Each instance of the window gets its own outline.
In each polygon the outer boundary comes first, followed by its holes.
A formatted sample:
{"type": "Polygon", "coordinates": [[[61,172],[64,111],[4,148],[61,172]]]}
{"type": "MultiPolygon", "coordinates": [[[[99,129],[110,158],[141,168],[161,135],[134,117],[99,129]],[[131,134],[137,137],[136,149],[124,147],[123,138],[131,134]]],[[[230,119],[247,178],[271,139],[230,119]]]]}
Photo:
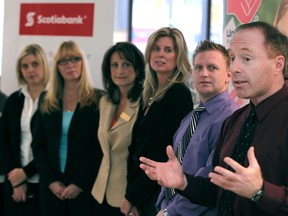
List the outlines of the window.
{"type": "Polygon", "coordinates": [[[150,36],[150,34],[159,28],[167,26],[175,27],[181,30],[186,40],[190,58],[194,49],[199,41],[207,38],[207,31],[209,22],[208,9],[208,0],[133,0],[132,9],[131,41],[141,49],[144,53],[148,37],[150,36]]]}

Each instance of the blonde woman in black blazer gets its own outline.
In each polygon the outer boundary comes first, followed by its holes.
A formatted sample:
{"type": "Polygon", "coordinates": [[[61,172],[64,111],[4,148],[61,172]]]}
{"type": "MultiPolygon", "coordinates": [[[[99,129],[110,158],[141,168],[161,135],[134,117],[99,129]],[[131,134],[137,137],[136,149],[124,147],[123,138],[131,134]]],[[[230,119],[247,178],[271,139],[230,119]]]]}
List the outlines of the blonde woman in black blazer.
{"type": "Polygon", "coordinates": [[[140,163],[139,156],[145,156],[157,161],[165,161],[168,159],[166,155],[166,147],[173,144],[173,136],[179,126],[181,121],[193,108],[192,96],[189,90],[184,83],[187,77],[191,72],[191,67],[188,58],[187,46],[183,35],[178,29],[165,27],[156,31],[149,37],[145,53],[146,69],[146,79],[144,83],[143,103],[143,108],[135,124],[133,131],[132,143],[129,149],[128,170],[128,182],[125,197],[121,209],[125,215],[142,216],[155,216],[158,212],[155,207],[156,201],[161,187],[155,182],[151,181],[139,167],[140,163]]]}
{"type": "Polygon", "coordinates": [[[30,128],[30,122],[38,106],[39,96],[44,89],[49,79],[49,68],[46,56],[44,50],[37,44],[30,44],[23,47],[19,52],[16,65],[16,74],[18,83],[21,88],[10,95],[7,100],[2,115],[2,124],[3,124],[1,136],[1,154],[3,161],[3,167],[6,178],[4,185],[4,208],[6,216],[15,215],[26,216],[37,216],[40,214],[39,201],[39,177],[35,165],[31,147],[32,135],[30,128]]]}
{"type": "Polygon", "coordinates": [[[32,145],[36,163],[40,174],[41,196],[43,205],[42,214],[50,216],[70,216],[95,215],[94,204],[94,200],[90,193],[94,181],[97,174],[102,155],[97,136],[98,124],[99,116],[98,103],[101,93],[97,90],[93,89],[88,70],[87,64],[84,53],[74,41],[64,41],[60,45],[54,57],[54,63],[51,75],[51,84],[40,105],[35,120],[35,127],[32,145]]]}

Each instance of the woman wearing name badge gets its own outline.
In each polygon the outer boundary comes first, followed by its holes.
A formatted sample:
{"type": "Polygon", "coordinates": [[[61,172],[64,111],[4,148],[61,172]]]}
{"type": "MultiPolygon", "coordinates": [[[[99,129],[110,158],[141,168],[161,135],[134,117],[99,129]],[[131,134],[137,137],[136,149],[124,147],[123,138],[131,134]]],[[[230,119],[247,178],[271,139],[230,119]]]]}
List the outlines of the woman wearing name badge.
{"type": "Polygon", "coordinates": [[[143,106],[134,127],[133,132],[132,144],[129,148],[128,171],[128,182],[125,197],[121,209],[125,215],[142,216],[155,216],[157,212],[155,205],[161,187],[155,182],[151,181],[140,168],[139,156],[145,156],[157,161],[167,161],[166,150],[166,146],[173,144],[173,136],[179,126],[181,121],[193,108],[192,96],[190,91],[184,83],[187,77],[191,72],[191,66],[188,59],[188,55],[187,46],[183,34],[177,28],[171,28],[165,27],[156,31],[149,37],[145,53],[146,69],[146,79],[144,84],[143,97],[143,106]]]}
{"type": "Polygon", "coordinates": [[[97,174],[102,156],[102,152],[99,143],[96,132],[98,130],[99,116],[98,102],[102,93],[94,89],[92,83],[84,53],[76,43],[72,41],[63,41],[55,53],[50,85],[46,94],[41,96],[41,102],[35,118],[35,127],[32,146],[36,164],[40,175],[41,197],[44,208],[41,215],[56,216],[95,216],[94,200],[90,192],[97,174]]]}
{"type": "Polygon", "coordinates": [[[4,206],[5,216],[39,216],[40,212],[39,185],[39,176],[35,164],[34,158],[31,147],[32,135],[32,131],[30,127],[31,120],[38,107],[38,102],[40,94],[44,90],[49,79],[49,67],[44,50],[37,44],[30,44],[23,47],[18,54],[16,66],[16,73],[18,82],[21,88],[10,95],[6,101],[2,115],[1,142],[1,160],[3,160],[3,166],[6,177],[4,185],[4,206]]]}
{"type": "Polygon", "coordinates": [[[124,197],[127,180],[127,168],[128,148],[131,143],[132,129],[138,114],[145,73],[143,68],[145,67],[143,54],[136,46],[128,42],[119,42],[106,51],[102,64],[102,74],[104,86],[107,94],[101,98],[100,105],[100,117],[98,133],[99,140],[103,153],[103,157],[99,171],[92,190],[92,194],[96,200],[96,209],[98,215],[105,216],[119,216],[123,215],[120,210],[121,203],[124,197]]]}

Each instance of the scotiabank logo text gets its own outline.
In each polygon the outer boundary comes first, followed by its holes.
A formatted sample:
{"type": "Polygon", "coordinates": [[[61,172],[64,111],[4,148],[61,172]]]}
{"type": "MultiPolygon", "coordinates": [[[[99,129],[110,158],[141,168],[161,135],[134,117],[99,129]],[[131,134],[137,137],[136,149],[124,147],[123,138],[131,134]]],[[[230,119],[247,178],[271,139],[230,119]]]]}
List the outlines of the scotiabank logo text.
{"type": "MultiPolygon", "coordinates": [[[[45,17],[41,15],[40,14],[37,18],[37,24],[83,24],[83,19],[85,19],[85,18],[80,16],[76,17],[67,17],[63,15],[60,17],[56,15],[48,17],[45,17]]],[[[34,24],[34,18],[35,12],[31,12],[27,14],[27,21],[25,25],[26,26],[33,26],[34,24]]]]}
{"type": "Polygon", "coordinates": [[[21,4],[20,21],[20,35],[50,35],[77,36],[93,36],[94,5],[94,3],[85,3],[81,4],[77,3],[76,4],[70,3],[60,4],[50,4],[21,4]]]}

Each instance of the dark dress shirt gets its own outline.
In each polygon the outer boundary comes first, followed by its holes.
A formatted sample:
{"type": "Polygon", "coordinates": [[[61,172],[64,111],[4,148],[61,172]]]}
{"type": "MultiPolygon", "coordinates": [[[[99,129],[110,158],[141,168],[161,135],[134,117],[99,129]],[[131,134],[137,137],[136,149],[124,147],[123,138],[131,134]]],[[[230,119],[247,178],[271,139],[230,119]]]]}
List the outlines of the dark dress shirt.
{"type": "MultiPolygon", "coordinates": [[[[234,216],[252,216],[259,215],[264,216],[273,215],[277,215],[281,216],[288,215],[288,125],[288,88],[285,84],[280,90],[260,103],[256,106],[257,124],[252,144],[255,148],[255,156],[261,168],[264,181],[264,195],[257,204],[246,198],[237,196],[234,205],[234,216]]],[[[224,123],[213,160],[213,166],[219,165],[227,168],[227,166],[223,161],[224,157],[231,156],[232,152],[237,140],[242,125],[248,115],[252,105],[250,103],[237,111],[230,117],[224,123]]],[[[188,176],[188,185],[186,189],[180,193],[188,198],[192,201],[202,205],[216,206],[222,190],[218,187],[214,185],[206,178],[188,176]]],[[[244,166],[248,166],[247,158],[244,166]]]]}

